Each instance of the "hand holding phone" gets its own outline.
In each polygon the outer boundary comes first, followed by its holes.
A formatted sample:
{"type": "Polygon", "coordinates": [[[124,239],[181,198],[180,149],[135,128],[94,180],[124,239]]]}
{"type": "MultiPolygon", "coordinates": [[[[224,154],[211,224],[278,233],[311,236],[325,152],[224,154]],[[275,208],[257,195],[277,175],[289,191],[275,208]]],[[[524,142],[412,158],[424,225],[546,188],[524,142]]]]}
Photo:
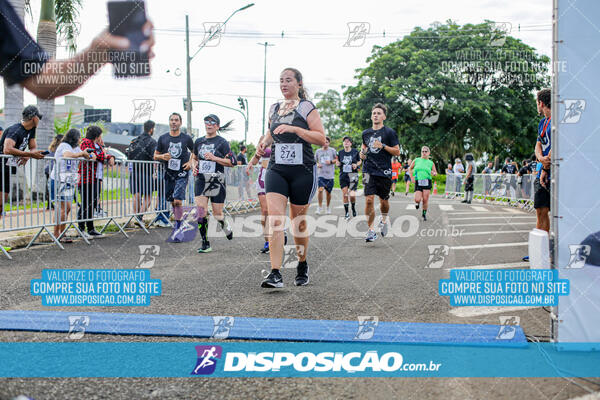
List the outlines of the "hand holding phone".
{"type": "Polygon", "coordinates": [[[126,37],[130,43],[130,48],[127,50],[114,50],[110,52],[110,59],[113,65],[114,76],[119,78],[149,76],[150,72],[148,49],[141,49],[141,44],[149,38],[145,33],[143,28],[147,21],[145,8],[145,4],[143,0],[135,0],[131,1],[108,1],[109,27],[109,33],[113,35],[126,37]]]}

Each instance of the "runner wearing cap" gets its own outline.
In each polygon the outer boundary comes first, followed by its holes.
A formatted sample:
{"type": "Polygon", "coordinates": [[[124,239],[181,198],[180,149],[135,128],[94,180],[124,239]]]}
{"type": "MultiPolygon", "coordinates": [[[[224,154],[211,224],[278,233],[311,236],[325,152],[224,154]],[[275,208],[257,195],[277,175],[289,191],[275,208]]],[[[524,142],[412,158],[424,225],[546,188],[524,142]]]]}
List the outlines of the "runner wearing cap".
{"type": "Polygon", "coordinates": [[[343,149],[338,152],[338,157],[337,166],[340,167],[339,174],[339,181],[343,196],[343,201],[345,212],[345,218],[348,219],[350,217],[349,212],[349,207],[348,203],[350,202],[352,211],[352,216],[356,218],[355,200],[356,202],[356,192],[358,185],[358,172],[363,160],[360,160],[359,153],[353,146],[352,139],[348,136],[343,137],[343,149]]]}
{"type": "Polygon", "coordinates": [[[203,245],[198,250],[199,254],[213,251],[207,238],[208,222],[208,201],[211,200],[212,212],[213,216],[218,222],[228,240],[233,239],[233,233],[223,214],[223,209],[226,197],[225,167],[233,167],[236,163],[236,159],[232,152],[228,141],[216,133],[230,130],[232,121],[221,126],[219,118],[213,114],[209,114],[204,119],[206,132],[205,136],[197,139],[194,144],[193,157],[195,167],[194,172],[196,176],[195,183],[195,203],[198,208],[198,225],[203,245]]]}
{"type": "Polygon", "coordinates": [[[298,286],[306,285],[309,281],[309,268],[306,261],[308,246],[308,230],[305,216],[317,186],[315,163],[312,144],[323,146],[326,142],[323,124],[314,104],[308,100],[300,71],[293,68],[285,68],[280,75],[280,89],[285,99],[272,105],[269,112],[269,128],[258,148],[259,156],[263,156],[266,147],[272,146],[271,156],[265,180],[268,206],[269,220],[271,273],[263,280],[261,286],[267,288],[283,288],[283,281],[280,271],[283,259],[283,238],[284,219],[288,198],[290,205],[290,214],[298,259],[297,273],[294,284],[298,286]]]}
{"type": "Polygon", "coordinates": [[[416,209],[419,209],[420,203],[423,203],[422,215],[423,221],[427,220],[426,214],[427,214],[429,198],[432,185],[432,177],[437,175],[435,164],[429,159],[430,155],[430,150],[428,146],[423,146],[421,150],[421,157],[415,159],[411,164],[410,171],[415,187],[415,198],[414,198],[416,209]]]}
{"type": "Polygon", "coordinates": [[[33,105],[29,105],[23,109],[21,122],[10,126],[4,131],[0,139],[0,155],[9,155],[13,158],[5,157],[0,158],[0,219],[2,218],[3,210],[3,204],[8,198],[11,186],[10,177],[11,173],[16,173],[16,168],[23,166],[28,162],[29,158],[41,159],[45,157],[42,150],[37,150],[36,139],[36,129],[42,117],[37,107],[33,105]]]}
{"type": "Polygon", "coordinates": [[[366,198],[365,213],[368,218],[368,230],[365,241],[370,243],[378,238],[373,228],[375,219],[374,196],[378,196],[380,200],[381,219],[378,227],[381,235],[385,236],[388,230],[387,215],[389,208],[389,199],[392,182],[391,178],[392,174],[391,160],[393,156],[399,156],[400,152],[398,139],[396,131],[384,125],[388,107],[378,102],[372,108],[371,115],[372,127],[362,132],[362,149],[359,157],[364,160],[363,176],[364,192],[366,198]]]}

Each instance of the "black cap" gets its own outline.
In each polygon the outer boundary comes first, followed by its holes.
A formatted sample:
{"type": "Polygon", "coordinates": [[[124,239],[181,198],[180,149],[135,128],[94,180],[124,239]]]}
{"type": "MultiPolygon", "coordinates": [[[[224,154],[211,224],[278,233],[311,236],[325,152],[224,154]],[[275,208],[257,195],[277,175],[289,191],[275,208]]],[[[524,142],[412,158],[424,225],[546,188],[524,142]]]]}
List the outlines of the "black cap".
{"type": "Polygon", "coordinates": [[[220,119],[214,114],[210,114],[204,117],[204,121],[211,120],[215,121],[217,124],[218,125],[220,126],[220,119]]]}
{"type": "Polygon", "coordinates": [[[346,140],[346,139],[350,140],[351,143],[353,143],[353,142],[352,138],[348,136],[344,136],[342,142],[346,140]]]}
{"type": "Polygon", "coordinates": [[[600,231],[590,235],[585,239],[581,243],[581,245],[590,245],[590,254],[587,256],[586,263],[587,264],[595,266],[600,266],[600,231]]]}
{"type": "Polygon", "coordinates": [[[42,115],[39,110],[35,105],[27,105],[29,106],[25,107],[22,113],[22,116],[24,120],[29,120],[36,116],[40,119],[42,119],[42,115]]]}

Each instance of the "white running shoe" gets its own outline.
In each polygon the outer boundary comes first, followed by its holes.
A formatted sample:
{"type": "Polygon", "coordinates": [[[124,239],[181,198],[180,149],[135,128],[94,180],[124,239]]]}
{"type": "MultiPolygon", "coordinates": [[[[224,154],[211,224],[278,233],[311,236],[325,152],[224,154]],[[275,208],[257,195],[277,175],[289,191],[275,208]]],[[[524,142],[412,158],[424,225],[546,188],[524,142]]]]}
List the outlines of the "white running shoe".
{"type": "Polygon", "coordinates": [[[388,224],[383,222],[384,221],[380,221],[378,227],[382,237],[384,237],[387,235],[388,231],[388,224]]]}
{"type": "Polygon", "coordinates": [[[322,214],[321,213],[321,208],[319,207],[318,206],[315,213],[318,215],[322,214]]]}
{"type": "Polygon", "coordinates": [[[331,214],[332,212],[331,207],[328,207],[326,212],[327,214],[331,214]]]}

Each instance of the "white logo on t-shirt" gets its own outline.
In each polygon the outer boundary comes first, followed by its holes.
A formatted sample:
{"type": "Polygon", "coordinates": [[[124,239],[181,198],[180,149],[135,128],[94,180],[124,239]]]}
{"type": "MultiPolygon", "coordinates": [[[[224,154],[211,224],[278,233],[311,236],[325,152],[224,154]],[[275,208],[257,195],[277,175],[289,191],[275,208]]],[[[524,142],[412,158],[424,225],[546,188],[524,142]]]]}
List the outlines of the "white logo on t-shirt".
{"type": "Polygon", "coordinates": [[[182,154],[182,143],[180,142],[176,143],[170,142],[169,145],[168,151],[172,158],[180,158],[181,154],[182,154]]]}

